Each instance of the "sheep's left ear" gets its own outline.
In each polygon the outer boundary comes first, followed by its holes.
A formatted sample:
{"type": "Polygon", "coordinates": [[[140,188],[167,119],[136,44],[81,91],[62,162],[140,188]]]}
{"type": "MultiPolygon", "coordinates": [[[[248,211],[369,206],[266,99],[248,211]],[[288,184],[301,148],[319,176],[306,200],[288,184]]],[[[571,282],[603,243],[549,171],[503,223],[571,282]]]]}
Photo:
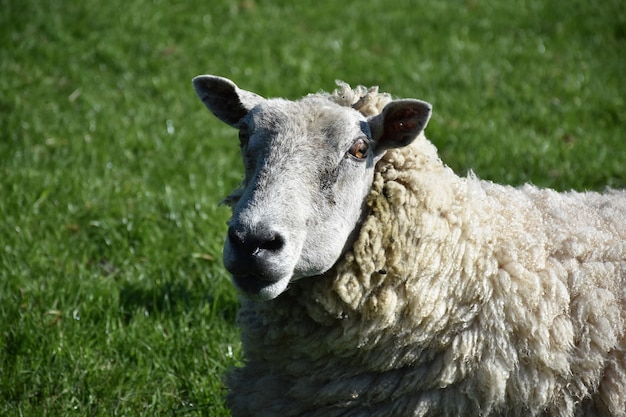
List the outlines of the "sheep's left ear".
{"type": "Polygon", "coordinates": [[[380,114],[370,119],[369,122],[373,138],[376,144],[375,149],[376,154],[381,154],[388,149],[406,146],[412,142],[425,128],[430,118],[432,106],[426,102],[414,99],[403,99],[401,100],[395,100],[386,105],[380,114]]]}
{"type": "Polygon", "coordinates": [[[265,100],[257,94],[238,88],[236,84],[229,79],[212,75],[202,75],[194,78],[192,82],[198,96],[210,111],[222,121],[234,127],[239,127],[238,122],[254,107],[265,100]]]}

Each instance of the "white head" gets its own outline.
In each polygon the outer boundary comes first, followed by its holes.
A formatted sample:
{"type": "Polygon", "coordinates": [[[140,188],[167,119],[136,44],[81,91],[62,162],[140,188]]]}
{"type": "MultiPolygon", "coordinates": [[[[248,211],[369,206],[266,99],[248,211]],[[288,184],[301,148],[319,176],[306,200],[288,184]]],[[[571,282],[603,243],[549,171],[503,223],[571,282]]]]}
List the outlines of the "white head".
{"type": "Polygon", "coordinates": [[[431,106],[420,100],[397,100],[389,102],[378,115],[367,117],[351,107],[339,105],[323,95],[310,95],[298,101],[278,99],[265,99],[253,93],[239,89],[231,80],[209,75],[195,77],[193,84],[199,97],[212,113],[224,122],[238,129],[245,174],[242,188],[229,197],[233,209],[224,250],[224,263],[239,290],[250,297],[264,300],[273,299],[282,293],[291,281],[322,274],[329,270],[353,241],[365,212],[365,201],[372,184],[375,164],[388,149],[409,145],[423,130],[430,118],[431,106]]]}

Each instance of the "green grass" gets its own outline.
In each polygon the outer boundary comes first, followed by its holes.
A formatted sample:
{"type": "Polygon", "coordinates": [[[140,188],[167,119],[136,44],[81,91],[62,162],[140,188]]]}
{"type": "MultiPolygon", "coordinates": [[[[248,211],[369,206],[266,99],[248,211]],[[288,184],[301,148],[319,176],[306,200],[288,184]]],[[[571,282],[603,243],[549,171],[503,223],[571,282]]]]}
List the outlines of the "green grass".
{"type": "Polygon", "coordinates": [[[189,80],[200,72],[229,76],[241,86],[268,96],[298,97],[309,92],[332,89],[336,78],[355,84],[375,84],[397,96],[422,98],[434,104],[434,115],[427,132],[445,161],[462,175],[472,168],[480,177],[517,185],[528,181],[560,189],[597,189],[626,186],[626,107],[626,11],[621,0],[587,1],[414,1],[310,2],[243,0],[190,1],[178,4],[159,0],[58,2],[0,0],[0,271],[0,415],[22,416],[113,415],[226,415],[220,378],[226,368],[241,361],[235,318],[238,300],[220,261],[228,209],[216,205],[241,178],[234,133],[211,117],[194,95],[189,80]]]}

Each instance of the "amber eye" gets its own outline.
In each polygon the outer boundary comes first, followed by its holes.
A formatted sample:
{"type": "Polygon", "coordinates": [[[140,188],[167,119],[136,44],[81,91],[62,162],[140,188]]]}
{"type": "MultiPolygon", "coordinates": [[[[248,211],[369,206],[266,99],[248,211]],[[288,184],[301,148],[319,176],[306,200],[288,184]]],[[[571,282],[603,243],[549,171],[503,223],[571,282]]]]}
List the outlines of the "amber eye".
{"type": "Polygon", "coordinates": [[[357,139],[351,146],[348,152],[352,156],[357,159],[362,159],[366,158],[369,147],[369,143],[363,139],[357,139]]]}

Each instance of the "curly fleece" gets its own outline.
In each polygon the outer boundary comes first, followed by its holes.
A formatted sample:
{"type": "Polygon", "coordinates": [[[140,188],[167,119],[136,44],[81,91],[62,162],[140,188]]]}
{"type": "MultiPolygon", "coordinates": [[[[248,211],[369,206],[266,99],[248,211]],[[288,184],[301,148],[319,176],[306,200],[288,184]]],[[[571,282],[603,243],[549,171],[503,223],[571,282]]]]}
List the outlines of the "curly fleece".
{"type": "Polygon", "coordinates": [[[328,274],[294,282],[285,294],[272,301],[243,300],[239,315],[246,366],[232,370],[227,377],[228,403],[233,416],[564,416],[626,416],[626,191],[560,193],[527,185],[518,189],[468,177],[458,177],[438,159],[435,147],[422,135],[410,146],[388,152],[377,165],[373,186],[367,202],[369,211],[355,244],[328,274]]]}

